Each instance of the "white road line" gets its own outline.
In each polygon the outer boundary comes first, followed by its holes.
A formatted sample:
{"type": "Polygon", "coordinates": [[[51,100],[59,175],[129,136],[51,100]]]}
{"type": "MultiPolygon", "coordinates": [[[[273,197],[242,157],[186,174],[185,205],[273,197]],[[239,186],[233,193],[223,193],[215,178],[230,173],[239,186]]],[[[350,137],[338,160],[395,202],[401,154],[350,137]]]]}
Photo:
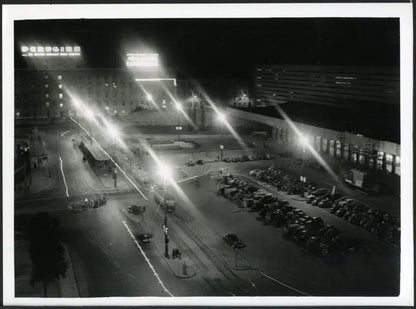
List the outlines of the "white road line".
{"type": "Polygon", "coordinates": [[[63,162],[61,156],[59,156],[60,162],[60,166],[63,179],[66,190],[66,196],[69,197],[69,193],[68,188],[66,181],[66,180],[63,169],[63,162]]]}
{"type": "Polygon", "coordinates": [[[150,263],[150,261],[146,255],[142,248],[139,244],[135,238],[133,234],[128,226],[125,221],[122,221],[122,222],[126,228],[134,242],[139,249],[153,273],[156,278],[163,289],[169,296],[174,297],[174,295],[166,288],[164,284],[161,280],[158,274],[155,270],[154,266],[150,263]]]}
{"type": "Polygon", "coordinates": [[[68,130],[62,133],[61,136],[62,137],[67,133],[71,131],[71,130],[72,129],[68,130]]]}
{"type": "Polygon", "coordinates": [[[311,296],[311,295],[299,290],[288,285],[272,277],[271,277],[264,273],[260,271],[259,273],[273,281],[288,288],[301,294],[307,296],[311,296]]]}

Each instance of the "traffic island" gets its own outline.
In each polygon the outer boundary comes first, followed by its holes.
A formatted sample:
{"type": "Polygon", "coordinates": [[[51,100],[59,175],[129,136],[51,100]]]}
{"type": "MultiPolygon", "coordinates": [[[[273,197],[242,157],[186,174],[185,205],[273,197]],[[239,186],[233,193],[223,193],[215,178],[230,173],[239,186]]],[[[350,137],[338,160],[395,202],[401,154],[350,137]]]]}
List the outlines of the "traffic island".
{"type": "Polygon", "coordinates": [[[196,275],[196,272],[192,265],[191,261],[187,258],[186,257],[182,258],[177,258],[167,257],[163,254],[161,254],[162,256],[165,260],[169,267],[176,276],[176,277],[181,278],[190,278],[196,275]]]}

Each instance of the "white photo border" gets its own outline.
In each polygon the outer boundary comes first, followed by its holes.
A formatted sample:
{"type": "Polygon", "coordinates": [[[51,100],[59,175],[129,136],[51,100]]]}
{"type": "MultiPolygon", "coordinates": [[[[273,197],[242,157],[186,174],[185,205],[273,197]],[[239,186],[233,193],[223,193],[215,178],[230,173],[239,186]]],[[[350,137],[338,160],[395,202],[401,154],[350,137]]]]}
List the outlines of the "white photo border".
{"type": "Polygon", "coordinates": [[[414,297],[413,276],[414,272],[413,227],[413,142],[412,138],[413,126],[413,20],[411,3],[396,3],[310,4],[248,4],[105,4],[63,5],[3,5],[3,129],[3,301],[3,305],[40,306],[133,306],[166,305],[183,306],[187,305],[240,306],[343,306],[347,305],[372,306],[412,306],[414,297]],[[315,18],[313,17],[380,18],[400,18],[400,64],[401,170],[401,254],[400,295],[396,297],[209,297],[114,297],[92,298],[16,298],[14,292],[14,245],[13,241],[14,221],[14,201],[13,156],[11,150],[14,146],[14,21],[21,20],[60,19],[104,19],[169,18],[315,18]]]}

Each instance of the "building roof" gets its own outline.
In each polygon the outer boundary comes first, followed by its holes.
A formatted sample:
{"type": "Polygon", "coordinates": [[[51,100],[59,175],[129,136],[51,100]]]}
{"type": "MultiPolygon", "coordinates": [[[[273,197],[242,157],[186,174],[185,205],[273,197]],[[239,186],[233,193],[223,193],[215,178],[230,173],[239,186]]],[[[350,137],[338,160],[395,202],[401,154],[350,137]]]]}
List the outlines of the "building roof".
{"type": "Polygon", "coordinates": [[[97,143],[93,141],[91,144],[86,138],[82,137],[83,143],[84,145],[88,150],[94,158],[95,160],[100,161],[105,161],[109,160],[108,156],[98,147],[97,143]]]}
{"type": "MultiPolygon", "coordinates": [[[[391,104],[364,104],[358,108],[344,108],[296,102],[289,102],[278,105],[293,121],[324,128],[340,131],[344,131],[357,134],[361,134],[370,138],[389,141],[396,143],[400,143],[400,106],[391,104]]],[[[280,119],[284,119],[275,106],[268,106],[266,107],[254,107],[243,110],[280,119]]]]}

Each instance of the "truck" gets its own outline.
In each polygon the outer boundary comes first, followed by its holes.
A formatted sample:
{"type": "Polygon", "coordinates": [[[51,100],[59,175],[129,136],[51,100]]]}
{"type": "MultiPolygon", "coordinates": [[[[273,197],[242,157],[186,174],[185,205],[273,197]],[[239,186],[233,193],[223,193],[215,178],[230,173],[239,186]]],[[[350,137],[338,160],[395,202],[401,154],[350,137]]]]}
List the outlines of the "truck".
{"type": "Polygon", "coordinates": [[[167,212],[171,213],[175,212],[176,204],[176,202],[174,198],[169,192],[165,190],[160,188],[156,188],[154,192],[154,201],[159,205],[167,212]]]}
{"type": "Polygon", "coordinates": [[[380,193],[381,189],[381,185],[377,183],[377,177],[371,173],[363,171],[356,169],[351,169],[347,176],[344,180],[346,184],[354,188],[358,189],[358,190],[367,194],[376,194],[380,193]]]}

